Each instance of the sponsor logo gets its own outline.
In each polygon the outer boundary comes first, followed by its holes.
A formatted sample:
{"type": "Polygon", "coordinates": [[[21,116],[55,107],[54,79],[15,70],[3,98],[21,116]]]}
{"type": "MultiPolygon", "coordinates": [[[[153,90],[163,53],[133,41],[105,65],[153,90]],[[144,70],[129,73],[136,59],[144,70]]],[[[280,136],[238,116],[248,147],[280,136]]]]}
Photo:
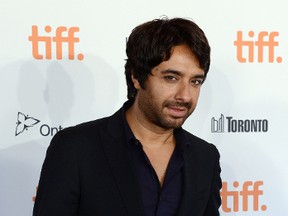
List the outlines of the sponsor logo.
{"type": "MultiPolygon", "coordinates": [[[[40,120],[25,114],[21,112],[18,112],[17,117],[16,127],[15,132],[15,136],[17,136],[21,134],[25,131],[26,131],[30,128],[34,127],[40,123],[41,122],[40,120]]],[[[50,126],[47,124],[43,123],[42,125],[41,123],[38,129],[38,130],[41,136],[54,136],[56,133],[64,128],[60,125],[58,127],[54,127],[50,126]]]]}
{"type": "MultiPolygon", "coordinates": [[[[79,31],[79,27],[72,27],[68,28],[64,26],[57,27],[54,36],[49,35],[52,33],[53,35],[52,27],[48,25],[44,27],[45,35],[40,35],[39,33],[38,26],[34,25],[32,28],[32,34],[28,38],[32,45],[32,55],[35,59],[40,60],[44,59],[49,60],[56,57],[57,60],[63,60],[63,54],[64,46],[68,51],[68,60],[75,60],[75,43],[79,43],[80,39],[74,35],[79,31]]],[[[81,53],[77,54],[77,59],[81,61],[84,59],[84,55],[81,53]]]]}
{"type": "Polygon", "coordinates": [[[242,31],[238,31],[236,41],[235,39],[234,44],[236,47],[236,54],[238,62],[243,63],[248,63],[246,62],[252,63],[256,62],[261,63],[266,62],[273,63],[276,59],[277,64],[282,62],[282,57],[278,56],[279,57],[275,57],[275,48],[279,46],[279,42],[277,40],[278,35],[279,37],[279,32],[272,32],[262,31],[257,34],[253,31],[249,31],[248,34],[248,39],[244,39],[243,33],[242,31]]]}
{"type": "Polygon", "coordinates": [[[267,206],[262,204],[261,206],[260,202],[260,198],[264,193],[262,189],[259,187],[263,186],[263,181],[246,181],[241,184],[237,181],[235,181],[234,183],[233,181],[233,186],[228,187],[228,182],[222,182],[222,189],[220,193],[220,194],[222,198],[222,210],[225,212],[237,212],[241,211],[246,212],[251,211],[256,212],[261,211],[265,211],[267,210],[267,206]]]}
{"type": "Polygon", "coordinates": [[[17,136],[30,128],[34,126],[40,122],[41,121],[33,117],[31,117],[20,112],[18,112],[17,117],[16,127],[15,132],[15,136],[17,136]]]}
{"type": "Polygon", "coordinates": [[[269,123],[267,119],[236,119],[231,116],[229,116],[225,117],[222,113],[220,117],[220,118],[211,117],[211,132],[214,133],[222,133],[226,131],[226,132],[231,133],[239,133],[264,132],[268,132],[268,129],[269,123]]]}
{"type": "Polygon", "coordinates": [[[216,120],[214,116],[211,120],[211,131],[215,133],[223,133],[224,131],[224,116],[222,113],[220,118],[216,120]]]}

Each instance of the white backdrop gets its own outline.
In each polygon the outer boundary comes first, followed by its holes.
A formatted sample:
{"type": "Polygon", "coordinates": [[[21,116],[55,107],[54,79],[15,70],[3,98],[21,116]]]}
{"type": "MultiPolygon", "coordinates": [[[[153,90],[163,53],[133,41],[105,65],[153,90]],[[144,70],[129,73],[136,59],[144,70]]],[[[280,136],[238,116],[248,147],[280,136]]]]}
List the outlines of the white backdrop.
{"type": "Polygon", "coordinates": [[[54,0],[46,1],[28,0],[24,1],[8,0],[0,0],[0,102],[0,216],[31,216],[40,170],[45,156],[45,152],[53,135],[59,130],[68,126],[111,114],[119,108],[126,99],[126,87],[124,75],[125,44],[126,38],[134,27],[143,22],[165,15],[169,17],[188,17],[194,20],[206,33],[212,48],[212,62],[207,81],[203,87],[198,107],[193,116],[183,125],[187,130],[215,144],[221,153],[221,160],[223,185],[221,214],[229,216],[248,215],[287,216],[288,171],[287,142],[288,100],[288,40],[287,9],[285,0],[266,1],[248,0],[236,1],[222,0],[216,1],[210,0],[194,1],[183,0],[173,1],[156,0],[136,1],[131,0],[113,1],[87,0],[83,1],[69,0],[54,0]]]}

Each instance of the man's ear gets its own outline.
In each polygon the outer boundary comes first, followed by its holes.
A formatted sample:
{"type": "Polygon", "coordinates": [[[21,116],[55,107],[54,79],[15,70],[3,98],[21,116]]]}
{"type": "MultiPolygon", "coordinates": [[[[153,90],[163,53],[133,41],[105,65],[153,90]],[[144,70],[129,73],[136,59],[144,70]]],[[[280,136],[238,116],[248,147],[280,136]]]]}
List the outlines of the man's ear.
{"type": "Polygon", "coordinates": [[[135,78],[133,74],[132,73],[131,78],[135,88],[138,90],[141,88],[140,84],[138,80],[138,79],[135,78]]]}

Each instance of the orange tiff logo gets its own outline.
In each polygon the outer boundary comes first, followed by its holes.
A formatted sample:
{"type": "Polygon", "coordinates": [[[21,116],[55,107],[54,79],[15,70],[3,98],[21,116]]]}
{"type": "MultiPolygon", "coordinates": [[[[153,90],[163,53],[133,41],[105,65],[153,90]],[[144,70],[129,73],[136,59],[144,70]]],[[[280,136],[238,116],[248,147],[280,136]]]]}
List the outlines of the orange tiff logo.
{"type": "MultiPolygon", "coordinates": [[[[52,31],[52,27],[48,25],[44,27],[45,34],[49,33],[48,35],[39,35],[38,26],[34,25],[32,28],[32,34],[27,38],[32,44],[32,54],[35,59],[40,60],[44,59],[51,60],[54,52],[56,55],[56,59],[59,60],[63,59],[63,47],[67,48],[68,52],[68,56],[69,60],[75,60],[75,43],[79,43],[79,38],[75,37],[75,33],[80,31],[78,27],[72,27],[68,28],[63,26],[58,27],[55,32],[55,36],[51,36],[52,31]]],[[[77,59],[81,61],[84,59],[84,55],[81,53],[77,55],[77,59]]]]}
{"type": "Polygon", "coordinates": [[[234,42],[235,47],[236,45],[236,50],[237,60],[242,63],[246,63],[247,61],[251,63],[256,62],[261,63],[268,60],[269,63],[273,63],[275,60],[279,63],[283,62],[282,61],[282,57],[275,57],[275,47],[279,46],[279,42],[275,38],[279,36],[279,32],[270,32],[270,33],[266,31],[259,32],[255,37],[255,32],[253,31],[249,31],[248,35],[248,39],[244,40],[243,37],[243,32],[238,30],[237,34],[237,38],[234,42]]]}
{"type": "Polygon", "coordinates": [[[224,212],[231,212],[248,211],[252,209],[254,211],[259,211],[259,207],[260,207],[262,211],[266,211],[267,210],[267,206],[265,205],[261,205],[261,208],[259,202],[259,197],[263,194],[263,190],[259,189],[261,188],[259,187],[263,185],[263,181],[255,181],[257,182],[248,181],[244,182],[241,186],[238,181],[233,182],[233,184],[234,188],[229,190],[228,188],[228,184],[227,182],[223,182],[221,193],[222,201],[222,208],[224,212]]]}

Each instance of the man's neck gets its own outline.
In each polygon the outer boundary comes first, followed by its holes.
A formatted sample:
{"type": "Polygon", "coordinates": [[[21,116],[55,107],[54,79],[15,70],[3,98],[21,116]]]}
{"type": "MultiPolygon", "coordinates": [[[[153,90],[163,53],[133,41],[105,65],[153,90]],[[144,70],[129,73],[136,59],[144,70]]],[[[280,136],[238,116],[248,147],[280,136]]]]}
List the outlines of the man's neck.
{"type": "Polygon", "coordinates": [[[142,145],[146,146],[150,145],[154,147],[162,147],[166,145],[175,145],[175,141],[173,133],[174,129],[167,129],[160,127],[149,121],[145,118],[143,116],[139,111],[140,110],[136,108],[132,105],[125,113],[126,119],[134,135],[137,139],[141,141],[142,145]]]}

